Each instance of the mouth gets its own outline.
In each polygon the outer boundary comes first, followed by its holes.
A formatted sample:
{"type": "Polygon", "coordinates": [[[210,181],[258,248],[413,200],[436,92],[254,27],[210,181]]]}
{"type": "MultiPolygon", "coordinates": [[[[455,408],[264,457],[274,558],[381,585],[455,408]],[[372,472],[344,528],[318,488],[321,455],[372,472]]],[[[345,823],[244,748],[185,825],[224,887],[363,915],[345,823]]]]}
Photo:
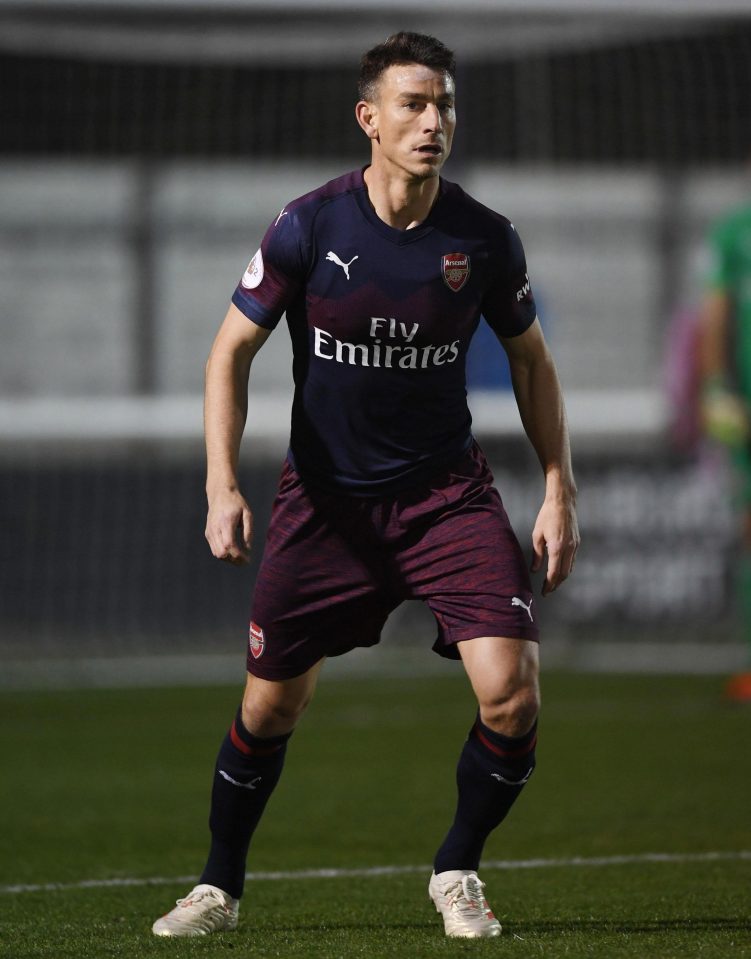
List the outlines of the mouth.
{"type": "Polygon", "coordinates": [[[443,154],[443,149],[439,144],[433,143],[425,144],[415,148],[415,152],[424,156],[439,157],[443,154]]]}

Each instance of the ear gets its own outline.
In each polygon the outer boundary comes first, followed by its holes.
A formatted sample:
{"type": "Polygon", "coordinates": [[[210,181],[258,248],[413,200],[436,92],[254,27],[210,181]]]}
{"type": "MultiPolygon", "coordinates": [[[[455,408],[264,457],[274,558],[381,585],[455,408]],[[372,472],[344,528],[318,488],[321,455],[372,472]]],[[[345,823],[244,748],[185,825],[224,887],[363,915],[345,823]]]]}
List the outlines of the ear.
{"type": "Polygon", "coordinates": [[[378,113],[376,104],[362,100],[356,104],[355,111],[356,118],[359,125],[370,139],[378,139],[378,132],[377,121],[378,113]]]}

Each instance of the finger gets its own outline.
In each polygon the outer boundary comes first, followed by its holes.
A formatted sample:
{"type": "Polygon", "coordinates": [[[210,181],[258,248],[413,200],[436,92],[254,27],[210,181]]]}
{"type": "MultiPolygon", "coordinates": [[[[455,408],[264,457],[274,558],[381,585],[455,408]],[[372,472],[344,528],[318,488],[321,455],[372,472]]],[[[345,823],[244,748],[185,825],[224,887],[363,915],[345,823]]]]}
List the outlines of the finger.
{"type": "Polygon", "coordinates": [[[225,538],[219,558],[234,565],[243,565],[249,561],[249,553],[240,546],[237,543],[233,535],[231,541],[225,538]]]}
{"type": "Polygon", "coordinates": [[[572,542],[568,547],[558,552],[554,551],[556,562],[551,570],[549,561],[548,579],[553,583],[549,591],[552,591],[562,584],[570,575],[574,568],[578,542],[572,542]]]}
{"type": "Polygon", "coordinates": [[[248,511],[243,511],[242,515],[236,523],[231,521],[226,531],[224,542],[226,559],[235,565],[241,565],[249,562],[249,535],[252,535],[252,525],[248,523],[247,517],[248,511]]]}
{"type": "Polygon", "coordinates": [[[221,559],[225,553],[225,550],[220,539],[217,535],[213,527],[207,524],[205,532],[205,536],[213,556],[218,559],[221,559]]]}
{"type": "Polygon", "coordinates": [[[249,556],[245,553],[235,548],[234,550],[221,556],[220,559],[232,565],[239,566],[247,564],[249,560],[249,556]]]}
{"type": "Polygon", "coordinates": [[[233,540],[230,542],[225,539],[219,551],[214,554],[217,558],[225,562],[235,565],[241,565],[248,562],[249,556],[247,552],[233,540]]]}
{"type": "Polygon", "coordinates": [[[565,549],[558,540],[552,544],[548,543],[548,567],[542,593],[544,597],[555,591],[568,576],[569,564],[571,557],[569,550],[565,549]]]}
{"type": "Polygon", "coordinates": [[[554,591],[563,579],[562,574],[561,560],[562,558],[560,549],[548,547],[548,561],[546,574],[542,589],[542,595],[545,596],[554,591]]]}
{"type": "Polygon", "coordinates": [[[532,537],[533,555],[531,565],[531,572],[538,572],[542,566],[545,552],[545,540],[543,535],[534,531],[532,537]]]}
{"type": "Polygon", "coordinates": [[[242,517],[243,542],[248,552],[252,548],[253,532],[253,518],[250,510],[244,510],[242,517]]]}
{"type": "Polygon", "coordinates": [[[233,559],[237,549],[233,539],[220,529],[215,529],[206,534],[211,550],[213,556],[218,559],[227,561],[233,559]]]}
{"type": "Polygon", "coordinates": [[[237,565],[245,564],[249,558],[247,552],[241,549],[236,543],[234,527],[221,523],[217,524],[209,523],[206,529],[206,537],[214,557],[222,561],[237,565]]]}
{"type": "Polygon", "coordinates": [[[570,538],[566,552],[566,559],[565,568],[567,577],[573,570],[575,565],[578,549],[580,544],[580,540],[577,529],[575,530],[570,538]]]}

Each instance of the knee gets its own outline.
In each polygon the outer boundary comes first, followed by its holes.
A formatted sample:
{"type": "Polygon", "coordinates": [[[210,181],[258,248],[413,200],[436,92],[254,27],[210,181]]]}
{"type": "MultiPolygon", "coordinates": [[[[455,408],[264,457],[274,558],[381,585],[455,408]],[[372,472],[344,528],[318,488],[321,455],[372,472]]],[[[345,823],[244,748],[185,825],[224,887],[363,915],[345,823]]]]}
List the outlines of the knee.
{"type": "Polygon", "coordinates": [[[248,731],[259,737],[269,737],[283,735],[294,730],[310,702],[313,693],[287,689],[280,683],[277,689],[266,689],[261,692],[252,689],[246,690],[242,704],[242,722],[248,731]]]}
{"type": "Polygon", "coordinates": [[[523,683],[511,684],[480,700],[479,705],[481,721],[492,730],[506,736],[517,737],[525,735],[534,725],[540,709],[540,694],[537,679],[523,683]]]}

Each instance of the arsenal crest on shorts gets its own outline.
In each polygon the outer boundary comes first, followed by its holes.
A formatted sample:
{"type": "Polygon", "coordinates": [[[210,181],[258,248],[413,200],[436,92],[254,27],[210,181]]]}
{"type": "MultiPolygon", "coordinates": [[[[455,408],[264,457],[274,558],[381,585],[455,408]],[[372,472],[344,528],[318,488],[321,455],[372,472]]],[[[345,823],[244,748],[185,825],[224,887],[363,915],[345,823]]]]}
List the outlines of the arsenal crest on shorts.
{"type": "Polygon", "coordinates": [[[457,292],[465,285],[470,273],[470,259],[468,255],[464,253],[454,252],[442,256],[442,273],[444,281],[452,291],[457,292]]]}
{"type": "Polygon", "coordinates": [[[249,628],[249,645],[250,651],[254,659],[259,659],[263,653],[265,648],[265,639],[263,629],[251,621],[249,628]]]}

